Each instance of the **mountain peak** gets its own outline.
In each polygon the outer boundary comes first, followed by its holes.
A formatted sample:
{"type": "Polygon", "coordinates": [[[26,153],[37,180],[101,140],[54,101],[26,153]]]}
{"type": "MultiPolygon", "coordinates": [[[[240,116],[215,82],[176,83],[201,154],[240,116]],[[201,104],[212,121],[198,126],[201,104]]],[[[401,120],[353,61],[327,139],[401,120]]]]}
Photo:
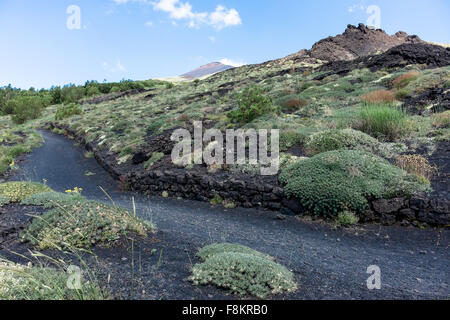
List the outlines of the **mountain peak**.
{"type": "Polygon", "coordinates": [[[214,62],[201,66],[194,70],[184,74],[180,77],[190,79],[196,79],[222,71],[228,70],[229,69],[234,68],[233,66],[222,64],[224,63],[218,62],[214,62]]]}
{"type": "Polygon", "coordinates": [[[358,26],[348,25],[344,33],[333,37],[329,37],[318,42],[308,52],[310,57],[326,61],[351,60],[380,52],[384,52],[395,46],[407,43],[411,44],[424,43],[418,36],[410,35],[401,31],[391,36],[381,29],[377,29],[360,23],[358,26]]]}

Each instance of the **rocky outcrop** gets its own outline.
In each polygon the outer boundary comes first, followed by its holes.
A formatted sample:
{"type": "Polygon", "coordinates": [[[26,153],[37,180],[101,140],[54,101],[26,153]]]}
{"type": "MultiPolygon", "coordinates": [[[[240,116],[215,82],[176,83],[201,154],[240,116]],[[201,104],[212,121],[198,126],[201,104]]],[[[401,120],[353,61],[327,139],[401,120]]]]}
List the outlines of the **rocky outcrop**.
{"type": "Polygon", "coordinates": [[[309,52],[310,57],[330,62],[333,61],[349,61],[366,56],[384,52],[394,47],[404,44],[417,44],[425,42],[415,35],[411,36],[403,32],[398,32],[394,35],[390,36],[380,29],[374,29],[363,24],[357,26],[349,25],[343,34],[337,36],[324,39],[315,44],[309,52]]]}

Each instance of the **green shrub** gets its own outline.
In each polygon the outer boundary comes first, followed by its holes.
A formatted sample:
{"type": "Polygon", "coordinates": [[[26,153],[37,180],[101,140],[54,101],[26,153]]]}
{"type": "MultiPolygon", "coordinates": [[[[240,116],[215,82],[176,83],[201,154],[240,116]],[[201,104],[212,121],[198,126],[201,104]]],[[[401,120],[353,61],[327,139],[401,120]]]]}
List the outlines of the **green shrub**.
{"type": "Polygon", "coordinates": [[[359,221],[359,219],[353,212],[345,211],[338,214],[337,221],[341,226],[349,226],[357,224],[359,221]]]}
{"type": "Polygon", "coordinates": [[[381,143],[376,139],[362,132],[350,129],[344,129],[342,130],[329,130],[314,134],[307,139],[305,146],[307,154],[311,156],[325,152],[343,149],[354,150],[361,150],[376,153],[381,143]]]}
{"type": "Polygon", "coordinates": [[[234,294],[243,295],[251,295],[263,299],[272,294],[278,294],[286,292],[294,292],[297,288],[293,275],[289,270],[269,259],[263,254],[248,248],[227,244],[223,247],[217,247],[221,245],[216,244],[214,247],[200,253],[204,257],[203,263],[198,264],[193,267],[191,277],[188,279],[195,285],[204,285],[213,284],[219,287],[228,289],[234,294]]]}
{"type": "Polygon", "coordinates": [[[2,196],[10,199],[11,202],[15,203],[20,202],[25,199],[33,195],[42,193],[53,192],[50,188],[44,185],[38,183],[24,182],[9,182],[0,184],[0,196],[2,196]]]}
{"type": "Polygon", "coordinates": [[[55,120],[61,120],[65,119],[74,115],[80,115],[82,114],[82,110],[80,106],[79,105],[74,103],[71,103],[67,105],[63,105],[59,107],[58,107],[57,111],[55,115],[55,120]]]}
{"type": "Polygon", "coordinates": [[[92,201],[79,201],[74,203],[66,204],[57,207],[45,213],[40,218],[35,218],[30,226],[26,229],[22,235],[23,240],[28,241],[40,249],[48,249],[58,247],[84,249],[99,244],[103,244],[109,246],[122,237],[135,235],[143,237],[147,237],[147,233],[155,230],[154,225],[140,220],[129,212],[120,208],[92,201]]]}
{"type": "Polygon", "coordinates": [[[285,192],[287,196],[298,199],[304,207],[310,210],[315,214],[327,217],[336,215],[340,212],[347,211],[362,212],[368,207],[368,199],[387,199],[399,196],[408,196],[421,191],[429,191],[428,187],[419,181],[415,176],[408,174],[403,170],[392,165],[386,160],[365,151],[349,150],[340,150],[323,153],[294,164],[283,170],[280,176],[280,181],[286,185],[285,192]]]}
{"type": "Polygon", "coordinates": [[[47,209],[73,204],[83,200],[85,198],[78,194],[66,194],[54,192],[45,192],[47,193],[42,193],[31,195],[33,196],[28,197],[21,202],[22,205],[37,206],[41,206],[47,209]]]}
{"type": "Polygon", "coordinates": [[[105,300],[107,297],[100,287],[95,283],[82,280],[81,289],[75,290],[70,290],[67,284],[68,274],[65,272],[39,266],[27,266],[6,262],[0,261],[0,300],[48,300],[52,301],[59,300],[105,300]]]}
{"type": "Polygon", "coordinates": [[[12,110],[12,120],[18,124],[22,124],[29,120],[37,119],[40,116],[43,109],[46,105],[44,100],[40,97],[36,96],[19,96],[7,102],[7,109],[12,110]]]}
{"type": "Polygon", "coordinates": [[[149,170],[155,164],[164,157],[164,153],[156,152],[154,152],[151,157],[144,165],[145,169],[149,170]]]}
{"type": "Polygon", "coordinates": [[[110,93],[116,93],[121,91],[121,88],[118,86],[114,86],[110,89],[110,93]]]}
{"type": "Polygon", "coordinates": [[[401,109],[384,105],[367,105],[361,109],[359,117],[361,122],[360,126],[360,130],[374,137],[391,141],[401,137],[411,130],[411,124],[408,120],[406,114],[401,109]]]}
{"type": "Polygon", "coordinates": [[[0,194],[0,207],[5,206],[3,205],[7,205],[11,202],[10,199],[4,196],[1,196],[0,194]]]}
{"type": "Polygon", "coordinates": [[[243,92],[238,95],[237,100],[238,105],[236,109],[231,111],[227,115],[232,123],[245,124],[250,122],[263,115],[272,113],[276,111],[276,108],[274,108],[271,98],[264,95],[262,89],[256,86],[249,86],[244,89],[243,92]]]}
{"type": "Polygon", "coordinates": [[[10,157],[14,159],[18,157],[20,155],[27,153],[28,153],[32,150],[30,148],[24,145],[16,145],[11,147],[7,150],[6,155],[8,157],[10,157]]]}

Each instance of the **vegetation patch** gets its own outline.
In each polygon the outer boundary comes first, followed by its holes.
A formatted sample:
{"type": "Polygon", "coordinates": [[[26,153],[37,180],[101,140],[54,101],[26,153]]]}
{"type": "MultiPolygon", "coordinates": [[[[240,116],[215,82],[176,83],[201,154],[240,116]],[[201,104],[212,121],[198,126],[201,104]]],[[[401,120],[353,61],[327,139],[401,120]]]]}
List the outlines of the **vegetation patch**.
{"type": "Polygon", "coordinates": [[[367,151],[375,153],[379,150],[380,143],[378,140],[362,132],[351,129],[345,129],[341,130],[328,130],[311,135],[307,140],[305,147],[307,153],[311,156],[325,152],[342,149],[367,151]]]}
{"type": "Polygon", "coordinates": [[[9,182],[0,184],[0,196],[2,196],[10,199],[11,202],[15,203],[20,202],[25,199],[33,195],[43,193],[52,192],[52,190],[47,186],[38,183],[26,182],[9,182]]]}
{"type": "Polygon", "coordinates": [[[82,114],[82,110],[80,106],[79,105],[74,103],[70,103],[70,104],[60,106],[57,110],[55,116],[55,120],[62,120],[66,118],[68,118],[74,115],[80,115],[82,114]]]}
{"type": "Polygon", "coordinates": [[[155,164],[164,157],[164,153],[156,152],[154,152],[151,157],[144,165],[145,169],[150,170],[153,165],[155,164]]]}
{"type": "Polygon", "coordinates": [[[68,276],[66,272],[54,270],[49,268],[28,266],[21,265],[8,262],[0,261],[0,300],[94,300],[105,300],[107,297],[98,285],[83,280],[81,284],[81,289],[73,290],[69,289],[67,284],[68,276]]]}
{"type": "Polygon", "coordinates": [[[338,214],[337,219],[338,224],[345,227],[357,224],[359,222],[359,218],[357,217],[355,213],[349,211],[345,211],[338,214]]]}
{"type": "Polygon", "coordinates": [[[304,206],[315,214],[326,217],[335,216],[340,212],[347,211],[362,212],[368,207],[368,199],[388,199],[400,196],[407,196],[422,191],[427,191],[428,187],[416,177],[395,166],[391,165],[388,161],[365,151],[349,150],[339,150],[320,154],[292,165],[283,170],[279,179],[286,185],[285,190],[287,196],[298,199],[304,206]]]}
{"type": "Polygon", "coordinates": [[[249,254],[261,257],[267,259],[274,260],[269,255],[262,253],[248,247],[242,245],[229,243],[215,243],[204,247],[197,252],[196,256],[200,258],[203,262],[204,261],[217,254],[226,253],[238,253],[249,254]]]}
{"type": "Polygon", "coordinates": [[[231,293],[243,296],[249,295],[264,299],[273,294],[277,294],[293,292],[297,289],[293,274],[287,269],[271,260],[262,253],[256,252],[249,248],[227,244],[222,245],[217,244],[207,247],[205,251],[200,250],[199,255],[203,261],[193,267],[191,277],[188,279],[195,285],[204,285],[213,284],[219,287],[229,289],[231,293]]]}
{"type": "Polygon", "coordinates": [[[28,241],[40,249],[46,249],[58,247],[63,248],[70,248],[87,249],[95,245],[102,244],[106,246],[110,246],[123,237],[132,236],[146,237],[148,233],[156,230],[155,226],[151,222],[142,221],[129,212],[121,208],[91,201],[79,201],[77,202],[61,205],[45,213],[40,217],[36,217],[31,224],[24,232],[22,236],[23,240],[28,241]]]}
{"type": "Polygon", "coordinates": [[[45,192],[47,193],[42,193],[31,195],[33,196],[28,197],[21,202],[22,205],[36,206],[40,206],[48,209],[58,207],[65,206],[78,203],[85,199],[79,194],[66,194],[54,192],[45,192]]]}
{"type": "Polygon", "coordinates": [[[401,109],[384,104],[374,104],[362,107],[359,117],[360,117],[360,130],[374,137],[390,141],[400,138],[412,130],[412,124],[408,119],[406,114],[401,109]]]}
{"type": "Polygon", "coordinates": [[[437,168],[433,166],[429,163],[427,159],[420,155],[405,155],[401,156],[396,159],[396,165],[403,169],[409,173],[416,176],[425,183],[430,184],[430,180],[432,176],[437,172],[437,168]]]}
{"type": "Polygon", "coordinates": [[[378,91],[373,91],[367,94],[362,96],[361,98],[365,103],[374,104],[378,104],[382,103],[391,104],[395,102],[395,95],[392,91],[386,90],[376,90],[378,91]]]}
{"type": "Polygon", "coordinates": [[[1,207],[10,203],[11,201],[10,199],[4,196],[1,196],[0,194],[0,207],[1,207]]]}
{"type": "Polygon", "coordinates": [[[276,109],[273,105],[272,99],[264,95],[262,89],[257,86],[249,86],[244,89],[243,92],[238,95],[237,100],[238,105],[236,109],[229,112],[228,117],[232,123],[245,124],[251,122],[257,118],[263,115],[267,115],[275,112],[276,109]]]}
{"type": "Polygon", "coordinates": [[[394,88],[399,89],[405,88],[408,84],[417,79],[418,79],[419,75],[419,72],[415,71],[413,71],[401,75],[394,79],[393,84],[394,88]]]}

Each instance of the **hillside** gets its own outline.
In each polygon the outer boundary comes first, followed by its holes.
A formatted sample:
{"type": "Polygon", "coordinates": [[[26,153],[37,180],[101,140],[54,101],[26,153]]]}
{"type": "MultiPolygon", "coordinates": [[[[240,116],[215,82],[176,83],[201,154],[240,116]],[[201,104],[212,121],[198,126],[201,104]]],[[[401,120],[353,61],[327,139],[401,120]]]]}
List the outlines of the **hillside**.
{"type": "MultiPolygon", "coordinates": [[[[390,36],[382,31],[361,26],[349,26],[343,34],[319,41],[309,50],[304,50],[284,58],[255,65],[249,65],[220,72],[198,82],[188,82],[175,85],[158,82],[126,95],[101,98],[83,106],[77,114],[55,120],[55,113],[65,107],[56,105],[46,108],[40,122],[56,132],[74,137],[88,147],[102,165],[128,188],[140,192],[207,201],[216,200],[232,206],[256,207],[260,206],[289,214],[324,213],[319,204],[309,202],[308,197],[319,198],[323,196],[292,192],[289,179],[280,181],[279,176],[259,176],[259,166],[247,165],[218,166],[192,165],[184,167],[171,162],[171,152],[175,143],[169,139],[174,129],[183,127],[193,131],[193,121],[202,121],[204,128],[230,129],[235,128],[280,129],[281,165],[280,174],[299,161],[306,159],[320,160],[315,157],[327,152],[337,152],[338,157],[355,156],[339,153],[341,149],[350,149],[359,152],[368,152],[389,163],[389,174],[407,174],[404,186],[392,186],[392,194],[379,190],[358,200],[346,200],[358,214],[361,221],[371,221],[440,224],[447,224],[449,217],[443,207],[448,206],[449,200],[445,182],[449,173],[446,163],[449,134],[448,119],[450,68],[450,50],[425,43],[417,37],[400,32],[390,36]],[[431,198],[447,199],[425,211],[412,209],[405,197],[410,192],[428,191],[432,188],[431,198]],[[264,100],[264,109],[247,112],[250,106],[240,108],[237,102],[250,97],[259,103],[264,100]],[[428,164],[430,169],[419,173],[410,168],[412,159],[428,164]],[[387,205],[383,198],[403,199],[392,211],[379,208],[387,205]],[[412,210],[412,218],[406,218],[398,212],[405,209],[412,210]],[[328,141],[319,140],[329,135],[336,135],[336,140],[328,141]],[[381,198],[381,204],[367,203],[374,199],[381,198]],[[431,174],[435,166],[441,174],[431,174]],[[410,172],[396,171],[398,167],[410,172]]],[[[334,215],[343,208],[330,203],[332,210],[324,215],[334,215]]]]}

